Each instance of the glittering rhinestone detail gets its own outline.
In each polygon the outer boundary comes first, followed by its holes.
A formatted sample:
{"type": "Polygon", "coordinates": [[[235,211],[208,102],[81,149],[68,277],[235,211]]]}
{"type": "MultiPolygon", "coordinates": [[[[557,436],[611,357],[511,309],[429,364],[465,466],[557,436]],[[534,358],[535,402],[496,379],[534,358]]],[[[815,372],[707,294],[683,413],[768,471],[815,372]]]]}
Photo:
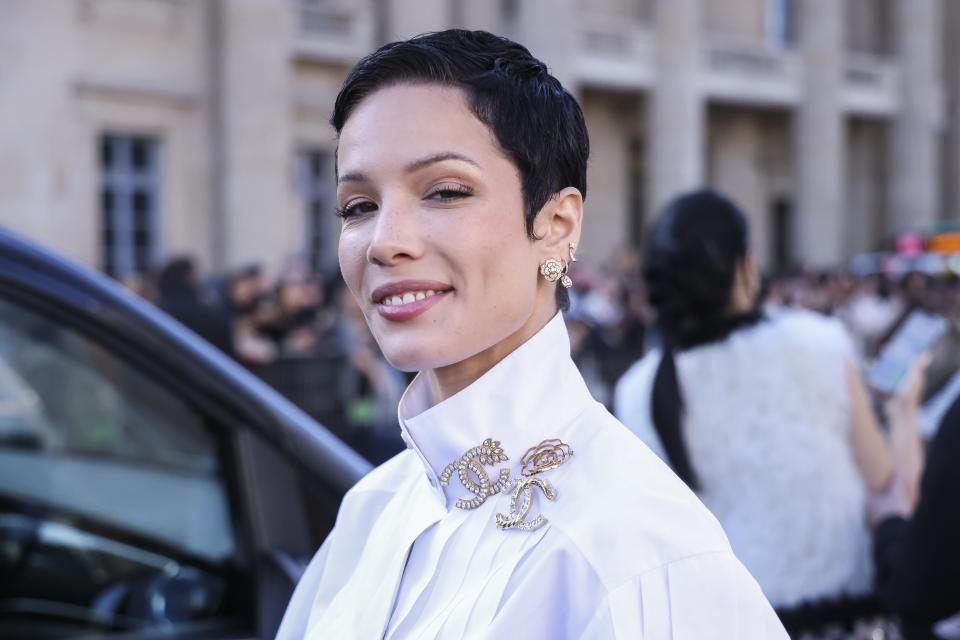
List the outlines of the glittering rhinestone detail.
{"type": "Polygon", "coordinates": [[[510,510],[509,516],[499,513],[495,515],[495,525],[502,530],[515,529],[526,531],[533,531],[543,526],[548,521],[542,514],[538,514],[534,519],[529,521],[525,520],[532,506],[533,500],[533,487],[538,486],[548,500],[554,501],[557,496],[557,491],[547,480],[537,477],[525,477],[515,482],[511,497],[510,510]]]}
{"type": "Polygon", "coordinates": [[[492,466],[509,459],[504,452],[500,442],[487,437],[480,446],[474,447],[446,466],[440,474],[440,485],[447,486],[455,473],[461,483],[474,497],[469,499],[465,498],[458,499],[455,504],[460,509],[476,509],[489,497],[499,493],[510,484],[510,469],[501,469],[496,483],[491,481],[483,465],[492,466]]]}

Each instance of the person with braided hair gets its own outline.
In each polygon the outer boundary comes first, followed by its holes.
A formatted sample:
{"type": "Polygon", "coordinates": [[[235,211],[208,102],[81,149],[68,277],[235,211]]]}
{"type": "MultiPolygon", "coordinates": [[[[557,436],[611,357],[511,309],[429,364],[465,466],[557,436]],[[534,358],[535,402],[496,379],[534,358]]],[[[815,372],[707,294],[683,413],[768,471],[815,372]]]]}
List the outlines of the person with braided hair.
{"type": "Polygon", "coordinates": [[[871,593],[870,533],[864,518],[867,496],[886,487],[893,473],[892,454],[872,412],[866,388],[857,369],[853,345],[838,321],[807,311],[789,311],[768,319],[757,308],[758,275],[750,253],[747,218],[731,200],[709,189],[681,195],[668,203],[650,230],[643,268],[649,299],[656,312],[661,343],[620,378],[615,393],[615,414],[671,467],[696,493],[722,524],[737,555],[758,581],[793,637],[833,626],[849,628],[880,610],[871,593]]]}

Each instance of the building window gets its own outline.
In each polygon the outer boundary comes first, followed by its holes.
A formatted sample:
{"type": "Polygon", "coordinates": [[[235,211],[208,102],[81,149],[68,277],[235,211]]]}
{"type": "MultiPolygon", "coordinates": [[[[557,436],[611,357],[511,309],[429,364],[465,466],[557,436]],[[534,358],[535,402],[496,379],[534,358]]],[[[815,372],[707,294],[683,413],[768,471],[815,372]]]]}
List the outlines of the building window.
{"type": "Polygon", "coordinates": [[[794,267],[794,258],[791,238],[793,238],[794,224],[793,208],[791,200],[788,196],[779,196],[774,199],[771,205],[772,223],[772,259],[775,272],[782,273],[794,267]]]}
{"type": "Polygon", "coordinates": [[[159,143],[151,137],[104,134],[100,143],[102,239],[102,266],[105,272],[114,277],[123,278],[134,273],[145,273],[154,265],[158,255],[158,227],[160,207],[160,180],[159,143]]]}
{"type": "Polygon", "coordinates": [[[322,270],[333,261],[327,250],[329,236],[335,226],[335,203],[333,157],[329,150],[307,149],[300,152],[299,165],[299,190],[302,198],[305,224],[304,234],[306,241],[304,249],[310,264],[315,270],[322,270]]]}
{"type": "Polygon", "coordinates": [[[793,0],[766,0],[765,7],[765,17],[767,41],[770,47],[776,49],[785,49],[793,45],[795,41],[795,9],[793,0]]]}

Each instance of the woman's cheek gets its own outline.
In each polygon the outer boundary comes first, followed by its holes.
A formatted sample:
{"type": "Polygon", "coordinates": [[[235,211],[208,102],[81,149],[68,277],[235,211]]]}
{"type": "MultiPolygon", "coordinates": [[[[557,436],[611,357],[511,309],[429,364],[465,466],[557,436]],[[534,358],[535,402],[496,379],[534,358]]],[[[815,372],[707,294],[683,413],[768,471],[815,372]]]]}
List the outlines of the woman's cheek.
{"type": "Polygon", "coordinates": [[[356,293],[355,286],[359,287],[359,281],[365,260],[365,251],[361,238],[353,230],[345,229],[341,231],[338,249],[338,259],[344,279],[349,287],[356,293]]]}

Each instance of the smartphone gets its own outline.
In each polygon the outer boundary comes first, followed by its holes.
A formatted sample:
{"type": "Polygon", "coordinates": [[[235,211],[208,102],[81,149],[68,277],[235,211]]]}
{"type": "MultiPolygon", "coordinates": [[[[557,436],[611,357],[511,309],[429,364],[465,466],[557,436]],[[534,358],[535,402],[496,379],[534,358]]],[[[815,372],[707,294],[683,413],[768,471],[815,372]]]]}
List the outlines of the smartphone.
{"type": "Polygon", "coordinates": [[[884,394],[893,394],[901,383],[916,359],[931,349],[940,338],[948,332],[949,324],[945,318],[920,310],[911,313],[894,335],[883,348],[879,356],[870,368],[867,375],[868,384],[875,390],[884,394]]]}

